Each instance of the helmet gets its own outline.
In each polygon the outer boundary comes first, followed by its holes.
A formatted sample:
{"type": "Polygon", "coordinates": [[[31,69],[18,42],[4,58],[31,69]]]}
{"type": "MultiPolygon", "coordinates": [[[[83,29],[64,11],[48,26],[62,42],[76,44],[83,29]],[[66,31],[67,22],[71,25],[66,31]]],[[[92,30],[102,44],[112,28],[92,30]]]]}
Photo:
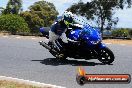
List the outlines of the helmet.
{"type": "Polygon", "coordinates": [[[63,14],[63,16],[62,16],[65,24],[68,26],[69,26],[69,24],[73,23],[73,19],[74,15],[70,12],[69,11],[65,11],[63,14]]]}

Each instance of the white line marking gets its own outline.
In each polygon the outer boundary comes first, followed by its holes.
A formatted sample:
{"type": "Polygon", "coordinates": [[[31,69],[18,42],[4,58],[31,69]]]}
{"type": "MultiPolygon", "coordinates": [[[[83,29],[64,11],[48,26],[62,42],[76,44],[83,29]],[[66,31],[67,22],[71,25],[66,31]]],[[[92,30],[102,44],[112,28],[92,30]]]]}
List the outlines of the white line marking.
{"type": "Polygon", "coordinates": [[[125,46],[125,44],[120,44],[121,46],[125,46]]]}
{"type": "Polygon", "coordinates": [[[4,36],[2,37],[7,38],[9,36],[4,36]]]}
{"type": "Polygon", "coordinates": [[[104,44],[108,44],[108,45],[113,43],[106,43],[104,44]]]}
{"type": "Polygon", "coordinates": [[[18,39],[22,38],[18,36],[19,37],[15,37],[18,39]]]}
{"type": "Polygon", "coordinates": [[[67,87],[57,86],[55,85],[42,83],[38,82],[32,81],[21,79],[9,77],[4,76],[0,76],[0,80],[3,80],[15,82],[19,83],[24,84],[30,85],[38,87],[42,87],[46,88],[44,87],[49,88],[47,87],[52,88],[65,88],[67,87]]]}
{"type": "Polygon", "coordinates": [[[47,41],[49,41],[49,39],[44,39],[47,41]]]}
{"type": "Polygon", "coordinates": [[[30,38],[34,40],[37,38],[30,38]]]}

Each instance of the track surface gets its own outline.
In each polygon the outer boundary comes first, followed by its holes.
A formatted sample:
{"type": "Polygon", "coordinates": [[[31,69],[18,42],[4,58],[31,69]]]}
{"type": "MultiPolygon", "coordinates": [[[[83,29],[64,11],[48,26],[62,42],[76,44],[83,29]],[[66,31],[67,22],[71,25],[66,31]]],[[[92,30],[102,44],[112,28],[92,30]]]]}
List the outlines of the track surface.
{"type": "Polygon", "coordinates": [[[39,39],[40,40],[44,40],[45,41],[46,40],[42,38],[36,39],[38,38],[23,38],[15,36],[1,36],[0,39],[0,75],[3,76],[15,77],[24,79],[29,80],[52,84],[69,88],[132,88],[132,83],[128,84],[87,84],[83,86],[78,85],[75,80],[78,66],[82,65],[88,74],[111,74],[109,73],[115,74],[122,74],[120,73],[127,74],[131,74],[132,76],[132,46],[128,45],[109,44],[108,46],[114,53],[116,58],[112,65],[103,65],[97,60],[87,60],[89,61],[83,60],[77,60],[70,58],[68,58],[68,60],[64,62],[60,62],[56,61],[54,57],[44,48],[38,44],[39,39]]]}

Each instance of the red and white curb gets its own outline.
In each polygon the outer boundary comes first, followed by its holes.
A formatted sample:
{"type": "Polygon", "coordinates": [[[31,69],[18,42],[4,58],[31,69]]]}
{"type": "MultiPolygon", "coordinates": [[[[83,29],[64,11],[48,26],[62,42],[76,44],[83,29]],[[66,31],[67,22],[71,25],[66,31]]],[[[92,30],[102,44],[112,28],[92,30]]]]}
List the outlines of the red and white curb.
{"type": "Polygon", "coordinates": [[[11,81],[12,82],[16,82],[21,84],[25,84],[37,87],[48,88],[67,88],[65,87],[55,85],[42,83],[38,82],[32,81],[21,79],[9,77],[4,76],[0,76],[0,80],[11,81]]]}

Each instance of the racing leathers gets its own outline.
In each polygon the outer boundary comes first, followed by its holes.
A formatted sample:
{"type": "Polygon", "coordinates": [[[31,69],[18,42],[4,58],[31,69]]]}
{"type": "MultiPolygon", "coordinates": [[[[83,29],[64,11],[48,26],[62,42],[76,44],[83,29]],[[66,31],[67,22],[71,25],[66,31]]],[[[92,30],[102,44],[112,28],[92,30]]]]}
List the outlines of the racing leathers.
{"type": "Polygon", "coordinates": [[[57,21],[52,24],[51,29],[49,32],[49,45],[53,45],[52,44],[56,46],[57,46],[55,42],[58,38],[63,39],[61,40],[65,43],[68,43],[68,41],[65,33],[67,29],[67,27],[62,19],[61,21],[57,21]]]}

